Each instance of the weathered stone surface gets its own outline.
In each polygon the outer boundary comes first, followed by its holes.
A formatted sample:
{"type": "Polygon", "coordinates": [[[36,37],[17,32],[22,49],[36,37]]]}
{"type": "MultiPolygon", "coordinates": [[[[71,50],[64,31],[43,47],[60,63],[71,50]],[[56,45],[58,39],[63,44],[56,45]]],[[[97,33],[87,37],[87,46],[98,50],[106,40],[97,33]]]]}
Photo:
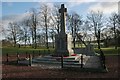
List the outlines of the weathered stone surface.
{"type": "Polygon", "coordinates": [[[65,24],[66,20],[65,22],[65,17],[67,10],[64,6],[64,4],[61,5],[61,9],[59,9],[59,11],[61,14],[60,19],[61,17],[61,22],[60,20],[61,24],[60,29],[60,33],[55,36],[55,56],[62,56],[60,55],[66,56],[70,55],[74,52],[73,51],[71,47],[72,42],[71,39],[71,35],[70,34],[66,34],[65,30],[66,26],[66,22],[65,24]]]}

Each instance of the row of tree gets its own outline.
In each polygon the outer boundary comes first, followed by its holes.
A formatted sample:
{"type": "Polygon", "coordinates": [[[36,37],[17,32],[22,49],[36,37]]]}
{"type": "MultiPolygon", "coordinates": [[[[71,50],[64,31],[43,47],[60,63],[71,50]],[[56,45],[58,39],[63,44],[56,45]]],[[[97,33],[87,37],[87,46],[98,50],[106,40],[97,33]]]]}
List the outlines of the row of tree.
{"type": "MultiPolygon", "coordinates": [[[[49,44],[48,46],[49,40],[53,42],[53,46],[54,48],[55,36],[55,35],[59,33],[60,29],[60,14],[58,11],[60,7],[56,4],[52,7],[46,4],[41,4],[40,8],[38,9],[34,9],[36,8],[30,9],[30,10],[27,14],[26,19],[25,17],[22,21],[16,22],[10,22],[7,30],[4,30],[7,36],[6,39],[14,43],[14,48],[18,43],[23,42],[25,46],[29,44],[34,48],[37,48],[37,46],[41,46],[45,44],[46,48],[49,48],[49,44]]],[[[74,47],[77,40],[76,33],[80,35],[83,41],[89,41],[89,42],[93,41],[93,39],[97,41],[98,43],[99,46],[102,39],[103,41],[104,42],[106,47],[110,46],[108,44],[110,39],[114,39],[115,44],[115,48],[117,48],[118,42],[120,39],[120,15],[116,14],[118,13],[112,13],[107,20],[104,16],[103,12],[97,11],[98,12],[90,11],[86,18],[83,19],[77,12],[67,13],[66,18],[67,31],[72,34],[74,47]]],[[[97,47],[100,48],[100,46],[97,47]]]]}

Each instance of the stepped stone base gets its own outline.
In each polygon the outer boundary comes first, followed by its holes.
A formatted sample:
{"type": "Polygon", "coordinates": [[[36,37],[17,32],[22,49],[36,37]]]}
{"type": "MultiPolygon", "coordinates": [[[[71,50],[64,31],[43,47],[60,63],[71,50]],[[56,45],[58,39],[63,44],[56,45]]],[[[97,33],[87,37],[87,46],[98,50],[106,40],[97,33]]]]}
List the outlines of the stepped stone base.
{"type": "MultiPolygon", "coordinates": [[[[35,65],[33,66],[38,65],[40,66],[42,64],[43,66],[43,64],[47,66],[48,65],[56,66],[59,67],[57,66],[61,67],[61,57],[55,57],[49,56],[45,56],[43,57],[33,58],[32,61],[32,65],[35,65]]],[[[100,62],[100,58],[97,56],[89,56],[83,55],[83,68],[101,68],[102,67],[100,62]]],[[[81,66],[81,56],[79,55],[75,56],[73,56],[65,57],[63,59],[63,66],[68,67],[76,67],[80,68],[81,66]]],[[[20,64],[29,64],[29,60],[25,60],[23,61],[19,61],[20,64]]]]}

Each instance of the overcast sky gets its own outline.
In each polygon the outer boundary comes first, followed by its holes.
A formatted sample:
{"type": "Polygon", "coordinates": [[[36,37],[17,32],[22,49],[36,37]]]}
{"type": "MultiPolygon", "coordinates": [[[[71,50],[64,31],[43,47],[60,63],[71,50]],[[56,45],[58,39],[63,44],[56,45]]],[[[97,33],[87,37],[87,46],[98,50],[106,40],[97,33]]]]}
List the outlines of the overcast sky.
{"type": "MultiPolygon", "coordinates": [[[[85,19],[85,17],[89,11],[94,10],[92,11],[96,11],[98,10],[103,11],[104,14],[107,15],[111,14],[113,12],[118,12],[118,1],[120,0],[111,0],[113,1],[105,0],[99,0],[101,1],[97,0],[18,0],[20,1],[16,0],[2,0],[2,11],[1,9],[2,15],[0,15],[0,16],[2,19],[2,25],[4,25],[4,27],[7,26],[8,22],[13,21],[20,20],[26,16],[26,12],[30,10],[30,8],[39,8],[39,7],[42,2],[47,2],[45,3],[51,5],[49,6],[53,6],[53,5],[55,2],[64,3],[66,8],[67,8],[68,12],[74,11],[78,13],[78,14],[83,16],[85,19]]],[[[0,26],[0,30],[2,30],[1,27],[3,26],[0,26]]],[[[3,36],[4,37],[0,37],[1,38],[5,37],[3,36]]],[[[0,22],[1,24],[1,20],[0,22]]]]}

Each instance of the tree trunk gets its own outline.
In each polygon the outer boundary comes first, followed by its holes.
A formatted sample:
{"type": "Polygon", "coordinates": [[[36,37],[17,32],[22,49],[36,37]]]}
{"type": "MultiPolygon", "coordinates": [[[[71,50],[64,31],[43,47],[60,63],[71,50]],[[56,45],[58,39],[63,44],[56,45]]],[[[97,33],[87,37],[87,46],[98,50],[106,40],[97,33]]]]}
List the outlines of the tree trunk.
{"type": "Polygon", "coordinates": [[[73,42],[73,46],[75,49],[75,37],[74,35],[73,42]]]}
{"type": "Polygon", "coordinates": [[[25,46],[26,48],[27,37],[26,32],[25,35],[25,46]]]}
{"type": "Polygon", "coordinates": [[[60,32],[59,27],[59,22],[61,21],[56,22],[58,23],[57,26],[57,32],[59,35],[59,30],[60,32]]]}
{"type": "Polygon", "coordinates": [[[14,35],[14,47],[16,47],[16,37],[14,35]]]}
{"type": "Polygon", "coordinates": [[[46,48],[48,49],[49,48],[48,45],[48,36],[47,29],[48,31],[47,26],[48,28],[47,23],[47,16],[45,16],[45,22],[46,34],[46,48]]]}
{"type": "Polygon", "coordinates": [[[36,24],[35,27],[35,32],[34,30],[35,34],[34,37],[35,35],[35,48],[34,46],[35,50],[37,48],[36,37],[36,24]]]}
{"type": "Polygon", "coordinates": [[[26,38],[25,40],[25,48],[26,46],[26,38]]]}
{"type": "Polygon", "coordinates": [[[115,49],[117,49],[117,40],[116,31],[116,27],[114,22],[114,37],[115,45],[115,49]]]}
{"type": "Polygon", "coordinates": [[[52,34],[52,39],[53,49],[54,47],[54,38],[52,34]]]}
{"type": "Polygon", "coordinates": [[[32,33],[32,48],[34,48],[34,41],[33,30],[32,33]]]}
{"type": "Polygon", "coordinates": [[[98,44],[98,49],[100,49],[100,30],[98,30],[97,40],[98,44]]]}

